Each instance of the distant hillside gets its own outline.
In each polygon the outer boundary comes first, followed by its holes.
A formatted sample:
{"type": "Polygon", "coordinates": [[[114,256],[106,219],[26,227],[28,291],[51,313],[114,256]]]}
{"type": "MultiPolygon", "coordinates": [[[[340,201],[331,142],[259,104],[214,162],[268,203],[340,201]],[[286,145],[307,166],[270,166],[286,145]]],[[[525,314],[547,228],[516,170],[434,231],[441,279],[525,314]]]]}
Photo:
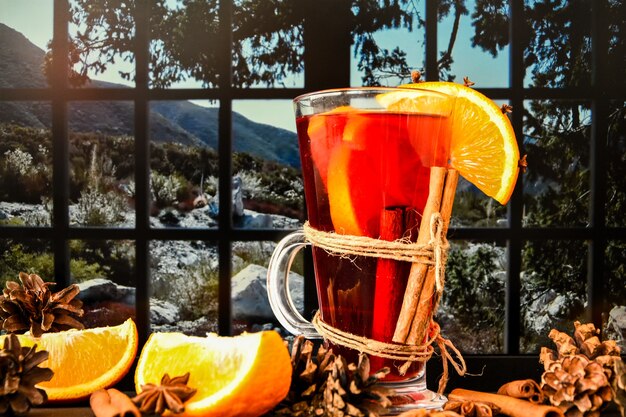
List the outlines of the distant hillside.
{"type": "MultiPolygon", "coordinates": [[[[150,138],[156,142],[176,142],[189,145],[202,145],[217,149],[218,137],[217,109],[202,107],[187,101],[156,101],[150,103],[150,138]]],[[[45,52],[30,42],[25,36],[4,24],[0,24],[0,88],[44,88],[48,84],[41,70],[45,52]]],[[[300,166],[297,141],[295,133],[268,125],[254,122],[237,113],[233,113],[233,151],[246,152],[265,159],[296,167],[300,166]]],[[[68,110],[70,130],[78,132],[93,132],[111,135],[134,135],[134,112],[133,103],[126,101],[82,101],[70,103],[68,110]]],[[[31,127],[46,128],[51,126],[51,109],[48,103],[23,101],[4,102],[0,101],[0,122],[8,122],[31,127]]],[[[95,81],[89,87],[104,88],[126,88],[122,85],[95,81]]]]}

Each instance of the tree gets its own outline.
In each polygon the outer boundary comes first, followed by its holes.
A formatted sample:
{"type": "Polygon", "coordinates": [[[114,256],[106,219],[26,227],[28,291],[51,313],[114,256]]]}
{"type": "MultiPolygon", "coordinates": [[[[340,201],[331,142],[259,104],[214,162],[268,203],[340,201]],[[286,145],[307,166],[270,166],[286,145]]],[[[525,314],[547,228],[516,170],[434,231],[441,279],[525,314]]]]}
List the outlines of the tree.
{"type": "MultiPolygon", "coordinates": [[[[289,76],[303,72],[304,43],[302,29],[305,18],[301,0],[252,0],[236,2],[233,12],[232,42],[233,84],[238,87],[282,85],[289,76]]],[[[192,79],[200,81],[205,88],[218,86],[219,51],[216,46],[223,42],[219,31],[218,0],[181,0],[175,7],[165,0],[148,1],[150,11],[150,82],[154,88],[166,88],[177,82],[192,79]]],[[[134,36],[136,0],[74,0],[71,7],[70,63],[73,69],[70,82],[77,87],[88,81],[88,72],[101,73],[118,60],[134,62],[134,36]]],[[[415,0],[352,0],[353,15],[352,30],[358,69],[364,72],[363,81],[364,85],[377,85],[383,77],[394,76],[406,79],[410,71],[406,59],[406,53],[398,48],[391,50],[381,47],[375,37],[377,31],[387,29],[424,27],[425,22],[415,0]]],[[[439,19],[452,13],[456,16],[447,49],[442,54],[439,65],[441,76],[450,79],[454,78],[449,71],[460,18],[468,13],[464,0],[441,0],[439,7],[439,19]]],[[[47,51],[46,74],[50,75],[51,51],[47,51]]],[[[129,80],[135,76],[130,72],[120,71],[122,77],[129,80]]]]}

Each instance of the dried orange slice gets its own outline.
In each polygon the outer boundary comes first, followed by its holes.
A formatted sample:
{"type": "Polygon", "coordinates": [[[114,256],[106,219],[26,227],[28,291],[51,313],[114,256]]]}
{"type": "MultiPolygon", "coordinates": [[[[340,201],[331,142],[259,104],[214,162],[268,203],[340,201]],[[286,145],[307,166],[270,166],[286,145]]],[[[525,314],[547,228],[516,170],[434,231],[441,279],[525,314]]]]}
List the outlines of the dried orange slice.
{"type": "MultiPolygon", "coordinates": [[[[401,88],[415,88],[441,92],[457,97],[452,118],[452,136],[450,148],[450,165],[459,171],[461,175],[485,193],[502,204],[507,204],[514,189],[519,171],[519,150],[513,129],[508,118],[492,100],[475,90],[460,84],[448,82],[426,82],[402,85],[401,88]]],[[[424,103],[408,100],[406,92],[399,91],[395,93],[388,93],[379,100],[389,109],[396,111],[422,110],[427,107],[436,108],[436,103],[424,103]]]]}
{"type": "Polygon", "coordinates": [[[135,376],[136,391],[141,392],[141,386],[150,383],[158,384],[165,373],[175,377],[190,372],[188,386],[197,389],[197,393],[186,402],[184,416],[222,417],[243,416],[260,416],[273,408],[287,395],[290,386],[292,369],[289,352],[278,334],[272,330],[233,337],[222,337],[212,334],[202,337],[187,336],[181,333],[155,333],[150,336],[140,355],[135,376]]]}
{"type": "MultiPolygon", "coordinates": [[[[38,349],[43,349],[49,352],[49,359],[43,362],[40,366],[51,368],[54,373],[53,378],[49,381],[40,383],[38,387],[45,389],[49,401],[56,402],[74,401],[85,398],[98,389],[110,387],[123,378],[134,361],[137,350],[137,330],[133,321],[129,319],[121,325],[80,330],[71,330],[54,333],[44,333],[38,340],[28,335],[18,335],[20,342],[23,346],[32,346],[37,343],[38,349]]],[[[0,336],[0,344],[3,343],[4,336],[0,336]]]]}

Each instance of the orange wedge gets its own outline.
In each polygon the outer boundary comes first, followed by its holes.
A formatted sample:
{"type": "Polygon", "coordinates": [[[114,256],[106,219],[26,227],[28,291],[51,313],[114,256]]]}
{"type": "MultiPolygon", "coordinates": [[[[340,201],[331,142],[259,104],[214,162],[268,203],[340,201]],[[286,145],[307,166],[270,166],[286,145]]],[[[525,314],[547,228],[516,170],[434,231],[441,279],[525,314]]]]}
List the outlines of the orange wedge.
{"type": "MultiPolygon", "coordinates": [[[[519,150],[513,129],[508,118],[492,100],[471,88],[451,82],[426,82],[413,84],[402,85],[403,88],[415,88],[441,92],[457,97],[453,113],[450,152],[450,166],[458,170],[461,175],[485,193],[502,204],[507,203],[515,187],[519,170],[519,150]]],[[[438,104],[409,100],[406,92],[387,93],[379,100],[388,109],[396,111],[424,111],[425,108],[436,109],[438,104]]]]}
{"type": "Polygon", "coordinates": [[[150,336],[140,355],[135,376],[136,391],[141,393],[141,387],[149,383],[159,384],[164,373],[174,376],[190,373],[188,385],[198,391],[184,404],[185,410],[182,416],[224,417],[245,416],[259,416],[271,410],[287,395],[290,386],[292,369],[289,353],[278,333],[272,330],[233,337],[222,337],[212,334],[202,337],[187,336],[181,333],[155,333],[150,336]]]}
{"type": "MultiPolygon", "coordinates": [[[[81,330],[71,330],[54,333],[44,333],[41,338],[36,339],[28,335],[17,335],[22,346],[32,346],[37,343],[38,348],[49,351],[49,359],[41,364],[42,367],[47,367],[53,370],[54,374],[50,381],[43,382],[37,386],[46,390],[49,402],[63,402],[84,399],[98,389],[110,387],[119,381],[128,371],[134,360],[137,350],[137,330],[133,321],[130,319],[118,326],[96,328],[81,330]]],[[[0,344],[2,344],[5,336],[0,336],[0,344]]]]}
{"type": "Polygon", "coordinates": [[[341,135],[336,133],[342,131],[347,119],[342,117],[333,117],[333,123],[329,123],[328,115],[348,113],[354,112],[356,109],[349,106],[340,106],[330,111],[314,115],[310,117],[307,129],[307,133],[310,143],[311,156],[324,185],[327,185],[328,170],[328,166],[332,151],[337,143],[340,141],[341,135]]]}
{"type": "Polygon", "coordinates": [[[333,151],[329,163],[329,173],[327,183],[330,215],[336,232],[342,234],[360,236],[378,236],[381,200],[382,196],[379,190],[381,186],[380,170],[373,167],[376,161],[368,152],[353,149],[351,141],[342,141],[333,151]]]}

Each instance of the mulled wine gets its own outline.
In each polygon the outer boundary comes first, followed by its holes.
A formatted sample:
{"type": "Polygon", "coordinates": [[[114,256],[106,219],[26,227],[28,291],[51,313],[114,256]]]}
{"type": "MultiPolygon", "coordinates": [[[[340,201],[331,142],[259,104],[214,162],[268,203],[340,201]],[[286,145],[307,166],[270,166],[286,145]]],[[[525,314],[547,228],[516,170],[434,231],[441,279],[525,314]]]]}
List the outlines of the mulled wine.
{"type": "MultiPolygon", "coordinates": [[[[346,104],[321,113],[297,117],[297,126],[309,222],[314,229],[349,236],[363,236],[391,241],[403,238],[415,241],[428,195],[430,170],[431,166],[447,166],[449,154],[448,117],[436,114],[358,109],[346,104]]],[[[313,250],[315,274],[322,320],[337,329],[383,342],[391,342],[402,303],[411,263],[366,256],[339,256],[314,246],[313,250]]],[[[419,374],[423,367],[423,362],[415,362],[404,375],[400,375],[398,369],[403,363],[371,355],[372,372],[386,365],[392,370],[386,380],[405,380],[419,374]]],[[[357,352],[340,346],[333,346],[336,352],[346,356],[349,361],[355,361],[357,352]]]]}

